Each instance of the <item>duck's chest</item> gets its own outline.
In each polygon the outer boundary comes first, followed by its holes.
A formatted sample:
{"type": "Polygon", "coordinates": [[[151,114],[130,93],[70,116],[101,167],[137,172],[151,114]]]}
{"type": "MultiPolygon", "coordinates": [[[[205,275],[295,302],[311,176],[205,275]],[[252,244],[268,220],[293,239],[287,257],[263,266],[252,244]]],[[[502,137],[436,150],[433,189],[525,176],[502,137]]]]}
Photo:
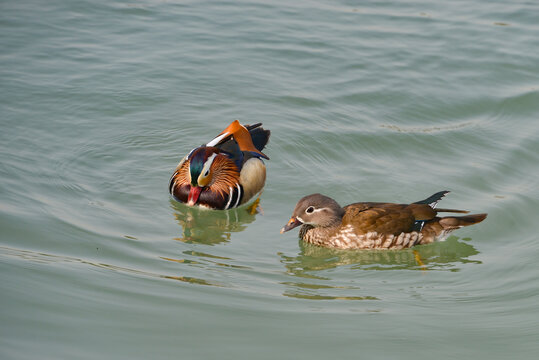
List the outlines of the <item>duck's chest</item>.
{"type": "MultiPolygon", "coordinates": [[[[209,188],[204,188],[201,193],[197,202],[197,206],[213,209],[228,209],[236,207],[242,203],[243,193],[243,188],[240,184],[236,184],[234,187],[230,186],[223,191],[214,191],[209,188]]],[[[179,202],[187,203],[189,193],[191,186],[185,183],[184,185],[173,187],[173,195],[179,202]]]]}

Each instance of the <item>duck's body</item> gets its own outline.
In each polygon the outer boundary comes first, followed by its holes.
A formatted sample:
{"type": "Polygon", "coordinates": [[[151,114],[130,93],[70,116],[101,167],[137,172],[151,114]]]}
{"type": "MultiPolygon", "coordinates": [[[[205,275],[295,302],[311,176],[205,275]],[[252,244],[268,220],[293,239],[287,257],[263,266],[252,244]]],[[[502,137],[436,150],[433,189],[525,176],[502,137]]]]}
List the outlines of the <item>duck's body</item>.
{"type": "Polygon", "coordinates": [[[254,200],[264,187],[266,176],[266,167],[261,158],[270,159],[261,152],[269,140],[270,131],[262,129],[260,124],[243,126],[236,120],[214,139],[205,145],[194,149],[180,161],[169,182],[169,190],[175,199],[190,206],[197,206],[215,209],[229,209],[240,206],[254,200]]]}
{"type": "Polygon", "coordinates": [[[445,239],[453,230],[480,222],[486,218],[487,214],[479,214],[460,216],[437,217],[438,212],[468,213],[467,211],[451,209],[436,209],[437,203],[448,191],[441,191],[424,200],[411,204],[403,204],[368,202],[353,203],[343,208],[331,198],[318,194],[309,195],[299,201],[289,222],[280,232],[284,232],[301,225],[300,238],[306,242],[321,246],[344,249],[401,249],[445,239]]]}

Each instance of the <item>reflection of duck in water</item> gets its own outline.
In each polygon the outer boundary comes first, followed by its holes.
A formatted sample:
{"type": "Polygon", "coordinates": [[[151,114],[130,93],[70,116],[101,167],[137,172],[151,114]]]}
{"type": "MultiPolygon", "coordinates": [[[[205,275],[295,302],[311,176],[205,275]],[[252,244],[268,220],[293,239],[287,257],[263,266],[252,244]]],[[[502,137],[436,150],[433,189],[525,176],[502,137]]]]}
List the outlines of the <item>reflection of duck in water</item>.
{"type": "Polygon", "coordinates": [[[371,293],[367,292],[360,286],[360,282],[343,282],[340,275],[332,275],[333,272],[324,272],[340,266],[349,266],[356,271],[361,270],[439,270],[458,271],[458,263],[482,263],[468,258],[479,253],[473,246],[460,241],[455,237],[450,237],[446,242],[422,246],[415,249],[393,250],[358,250],[354,251],[321,247],[300,241],[300,253],[296,256],[287,256],[280,254],[282,263],[290,276],[289,280],[281,283],[285,286],[283,296],[314,300],[379,300],[371,293]]]}
{"type": "Polygon", "coordinates": [[[175,211],[175,217],[182,228],[182,236],[175,239],[184,242],[210,244],[216,244],[229,241],[231,233],[243,231],[246,227],[246,225],[254,221],[256,217],[256,213],[255,209],[258,204],[258,200],[250,206],[223,211],[210,211],[196,207],[191,207],[172,201],[170,201],[175,211]]]}
{"type": "Polygon", "coordinates": [[[236,120],[210,142],[192,150],[179,163],[169,182],[169,191],[177,201],[184,203],[190,206],[197,206],[214,209],[226,210],[246,204],[258,197],[264,187],[266,176],[266,168],[262,159],[270,159],[262,152],[269,139],[270,131],[262,129],[261,124],[243,126],[236,120]]]}
{"type": "Polygon", "coordinates": [[[371,202],[354,203],[343,208],[334,200],[321,194],[312,194],[301,199],[298,203],[288,224],[282,228],[281,233],[301,225],[300,238],[308,243],[331,248],[346,249],[401,249],[434,242],[444,240],[453,230],[478,223],[484,220],[488,214],[477,214],[461,216],[454,216],[438,217],[439,212],[467,213],[467,211],[451,209],[436,209],[437,203],[449,191],[441,191],[423,200],[410,204],[402,204],[371,202]]]}
{"type": "Polygon", "coordinates": [[[362,250],[354,251],[320,247],[300,241],[300,252],[297,256],[289,257],[281,254],[281,261],[290,273],[302,277],[310,277],[314,275],[305,275],[310,271],[325,270],[344,265],[351,265],[355,268],[369,270],[399,270],[403,269],[416,270],[430,270],[443,269],[454,270],[457,263],[482,263],[468,258],[479,253],[471,244],[460,241],[455,237],[451,236],[447,241],[433,245],[427,245],[415,248],[396,251],[390,250],[362,250]]]}

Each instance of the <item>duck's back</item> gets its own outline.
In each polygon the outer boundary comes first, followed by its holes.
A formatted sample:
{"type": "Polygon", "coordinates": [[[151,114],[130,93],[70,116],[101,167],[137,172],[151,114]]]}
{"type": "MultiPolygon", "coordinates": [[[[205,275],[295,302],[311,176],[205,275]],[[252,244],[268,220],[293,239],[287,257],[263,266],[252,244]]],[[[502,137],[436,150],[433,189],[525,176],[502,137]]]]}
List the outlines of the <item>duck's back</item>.
{"type": "Polygon", "coordinates": [[[417,221],[428,220],[433,219],[436,215],[436,211],[426,204],[403,204],[370,202],[362,202],[348,205],[344,209],[345,211],[342,222],[343,226],[351,225],[357,234],[364,234],[369,232],[373,232],[396,235],[405,232],[410,232],[414,230],[414,226],[417,221]]]}

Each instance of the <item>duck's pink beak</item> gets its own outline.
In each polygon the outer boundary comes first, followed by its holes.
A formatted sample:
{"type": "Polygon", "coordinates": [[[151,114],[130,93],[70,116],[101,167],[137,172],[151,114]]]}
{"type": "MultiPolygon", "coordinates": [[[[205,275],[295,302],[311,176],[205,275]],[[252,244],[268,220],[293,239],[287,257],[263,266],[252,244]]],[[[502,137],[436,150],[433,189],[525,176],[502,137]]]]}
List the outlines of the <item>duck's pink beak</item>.
{"type": "Polygon", "coordinates": [[[298,226],[303,224],[304,223],[297,218],[298,217],[293,216],[288,222],[280,231],[281,234],[294,228],[298,226]]]}
{"type": "Polygon", "coordinates": [[[191,186],[188,196],[188,200],[187,205],[192,206],[194,206],[197,202],[199,198],[201,192],[203,188],[198,186],[191,186]]]}

